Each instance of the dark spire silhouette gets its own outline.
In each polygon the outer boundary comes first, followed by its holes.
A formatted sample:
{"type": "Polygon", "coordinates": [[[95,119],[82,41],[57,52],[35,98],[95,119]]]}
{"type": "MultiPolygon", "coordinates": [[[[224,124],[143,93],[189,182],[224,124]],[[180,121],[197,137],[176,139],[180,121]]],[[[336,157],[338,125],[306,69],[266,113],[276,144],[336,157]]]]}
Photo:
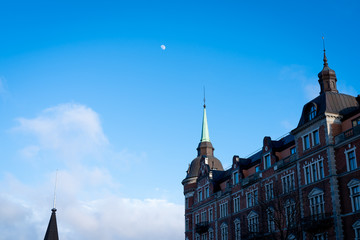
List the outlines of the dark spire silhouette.
{"type": "Polygon", "coordinates": [[[337,80],[335,71],[328,66],[328,61],[326,56],[326,52],[325,45],[324,37],[322,37],[323,41],[323,52],[324,50],[323,65],[324,65],[322,70],[318,75],[319,79],[318,81],[320,85],[320,94],[324,93],[325,92],[331,92],[338,93],[337,87],[336,84],[337,80]]]}
{"type": "Polygon", "coordinates": [[[51,210],[52,212],[49,223],[47,229],[44,239],[45,240],[59,240],[58,233],[57,223],[56,218],[56,209],[54,208],[51,210]]]}

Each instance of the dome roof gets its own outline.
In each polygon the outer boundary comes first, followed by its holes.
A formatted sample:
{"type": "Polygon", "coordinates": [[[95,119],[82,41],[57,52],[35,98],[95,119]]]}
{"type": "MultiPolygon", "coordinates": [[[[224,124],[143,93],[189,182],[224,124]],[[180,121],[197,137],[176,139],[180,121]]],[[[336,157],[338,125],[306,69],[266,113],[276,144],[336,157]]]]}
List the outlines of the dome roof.
{"type": "MultiPolygon", "coordinates": [[[[201,156],[198,156],[192,161],[187,172],[187,174],[186,178],[188,178],[197,177],[199,172],[201,156]]],[[[206,156],[208,159],[208,164],[211,170],[224,170],[220,160],[213,156],[206,156]]]]}

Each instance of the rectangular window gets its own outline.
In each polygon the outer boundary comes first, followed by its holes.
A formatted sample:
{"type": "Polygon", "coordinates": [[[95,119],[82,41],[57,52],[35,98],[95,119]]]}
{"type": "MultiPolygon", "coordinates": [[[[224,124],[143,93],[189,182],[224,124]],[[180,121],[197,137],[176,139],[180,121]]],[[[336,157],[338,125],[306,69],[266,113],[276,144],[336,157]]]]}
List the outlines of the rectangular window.
{"type": "Polygon", "coordinates": [[[305,150],[306,150],[310,148],[310,146],[309,135],[305,135],[303,138],[304,151],[305,150]]]}
{"type": "Polygon", "coordinates": [[[188,231],[189,231],[189,219],[186,219],[185,226],[185,230],[188,231]]]}
{"type": "Polygon", "coordinates": [[[273,199],[274,196],[273,191],[273,182],[265,184],[265,192],[266,200],[270,200],[273,199]]]}
{"type": "Polygon", "coordinates": [[[321,194],[313,197],[309,198],[310,202],[310,206],[311,214],[315,219],[321,218],[323,216],[324,212],[324,203],[323,194],[321,194]]]}
{"type": "Polygon", "coordinates": [[[351,171],[357,168],[357,165],[355,155],[355,150],[352,150],[347,152],[347,161],[348,171],[351,171]]]}
{"type": "Polygon", "coordinates": [[[201,202],[202,200],[202,191],[198,191],[198,202],[201,202]]]}
{"type": "Polygon", "coordinates": [[[195,224],[199,224],[200,223],[199,214],[196,214],[195,217],[195,224]]]}
{"type": "Polygon", "coordinates": [[[228,205],[226,201],[225,203],[220,204],[220,218],[228,216],[227,215],[228,205]]]}
{"type": "Polygon", "coordinates": [[[297,223],[295,222],[296,220],[295,216],[296,214],[295,207],[295,203],[293,201],[289,201],[285,206],[286,225],[289,226],[293,226],[297,223]]]}
{"type": "Polygon", "coordinates": [[[291,156],[292,155],[296,154],[296,147],[294,147],[290,149],[291,156]]]}
{"type": "Polygon", "coordinates": [[[206,233],[205,233],[201,235],[201,240],[207,240],[207,237],[206,233]]]}
{"type": "Polygon", "coordinates": [[[283,193],[287,193],[295,189],[295,184],[294,173],[291,173],[282,177],[282,183],[283,193]]]}
{"type": "Polygon", "coordinates": [[[205,190],[205,198],[208,198],[209,196],[209,187],[206,187],[205,190]]]}
{"type": "Polygon", "coordinates": [[[201,222],[206,222],[207,221],[206,216],[206,211],[205,211],[201,213],[201,222]]]}
{"type": "Polygon", "coordinates": [[[235,213],[240,211],[240,197],[237,197],[233,199],[234,205],[234,213],[235,213]]]}
{"type": "Polygon", "coordinates": [[[320,143],[319,136],[319,132],[320,131],[316,130],[315,131],[314,130],[312,134],[313,140],[313,145],[315,146],[319,144],[320,143]]]}
{"type": "Polygon", "coordinates": [[[248,229],[250,233],[254,233],[258,232],[259,228],[258,224],[259,224],[258,216],[255,216],[248,218],[248,229]]]}
{"type": "Polygon", "coordinates": [[[236,221],[235,222],[235,240],[241,240],[241,232],[240,221],[238,220],[236,221]]]}
{"type": "Polygon", "coordinates": [[[189,207],[189,198],[185,198],[185,209],[188,209],[189,207]]]}
{"type": "Polygon", "coordinates": [[[260,166],[256,166],[255,171],[255,172],[259,172],[260,170],[260,166]]]}
{"type": "Polygon", "coordinates": [[[274,214],[274,210],[270,208],[267,209],[268,225],[268,231],[270,232],[274,232],[275,230],[274,214]]]}
{"type": "Polygon", "coordinates": [[[213,210],[211,207],[209,210],[209,222],[213,221],[213,210]]]}
{"type": "Polygon", "coordinates": [[[223,226],[222,228],[221,226],[221,240],[228,240],[228,231],[227,226],[223,226]]]}
{"type": "Polygon", "coordinates": [[[251,190],[247,193],[246,194],[247,203],[247,207],[251,207],[255,205],[256,203],[257,205],[258,199],[258,194],[257,189],[252,189],[254,190],[251,190]]]}
{"type": "Polygon", "coordinates": [[[209,240],[214,240],[214,235],[213,231],[209,231],[209,240]]]}
{"type": "Polygon", "coordinates": [[[270,167],[271,165],[271,157],[269,153],[268,155],[264,156],[264,168],[266,169],[270,167]]]}
{"type": "Polygon", "coordinates": [[[324,166],[323,159],[319,159],[304,166],[304,172],[305,184],[308,184],[319,180],[323,178],[324,178],[325,174],[324,173],[324,166]]]}
{"type": "Polygon", "coordinates": [[[238,172],[234,172],[233,175],[233,185],[235,185],[239,183],[239,176],[238,172]]]}
{"type": "Polygon", "coordinates": [[[353,209],[354,212],[360,210],[360,185],[356,185],[358,186],[354,186],[350,188],[351,192],[350,191],[352,201],[353,209]]]}

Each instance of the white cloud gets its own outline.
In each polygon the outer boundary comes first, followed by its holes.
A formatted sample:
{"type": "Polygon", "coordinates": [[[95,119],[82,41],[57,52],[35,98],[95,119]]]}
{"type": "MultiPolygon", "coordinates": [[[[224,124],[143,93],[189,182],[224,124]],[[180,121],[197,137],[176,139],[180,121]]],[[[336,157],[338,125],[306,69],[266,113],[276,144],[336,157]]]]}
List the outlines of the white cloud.
{"type": "MultiPolygon", "coordinates": [[[[128,198],[125,193],[121,191],[126,182],[119,182],[112,174],[113,168],[107,163],[120,161],[128,173],[130,169],[130,163],[141,164],[141,158],[147,158],[145,153],[133,153],[127,150],[113,151],[112,147],[104,133],[97,113],[84,105],[74,104],[62,104],[42,111],[36,118],[17,118],[18,126],[12,130],[16,135],[20,133],[30,137],[20,152],[24,158],[34,158],[39,155],[46,155],[46,159],[57,158],[64,159],[65,165],[58,173],[57,196],[56,201],[58,226],[60,239],[71,240],[120,239],[124,240],[157,239],[183,239],[184,223],[184,210],[182,205],[173,204],[164,198],[150,199],[128,198]],[[98,161],[94,164],[89,162],[89,158],[95,155],[107,161],[98,161]],[[67,164],[74,161],[78,164],[67,164]]],[[[51,212],[55,179],[55,171],[39,170],[42,163],[32,162],[38,172],[28,174],[37,174],[37,180],[31,183],[25,182],[24,178],[6,174],[0,181],[0,204],[7,209],[0,208],[0,239],[40,239],[44,237],[51,212]]],[[[135,181],[130,176],[127,181],[135,181]]],[[[145,184],[145,180],[136,180],[145,184]]]]}
{"type": "Polygon", "coordinates": [[[108,145],[108,141],[103,132],[98,115],[98,114],[91,109],[83,105],[75,104],[62,104],[54,107],[46,109],[37,117],[32,119],[20,118],[17,119],[19,125],[13,130],[36,137],[36,143],[26,147],[21,150],[22,156],[32,157],[42,150],[53,150],[62,155],[64,159],[68,159],[72,161],[81,159],[87,155],[97,155],[104,147],[108,145]]]}

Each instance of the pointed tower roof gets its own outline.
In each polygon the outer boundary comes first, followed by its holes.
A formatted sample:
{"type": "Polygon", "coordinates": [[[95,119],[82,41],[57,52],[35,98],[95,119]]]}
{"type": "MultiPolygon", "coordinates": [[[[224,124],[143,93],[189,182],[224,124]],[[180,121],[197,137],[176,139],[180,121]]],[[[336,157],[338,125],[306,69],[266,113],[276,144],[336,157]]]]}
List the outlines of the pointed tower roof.
{"type": "Polygon", "coordinates": [[[326,55],[325,44],[324,46],[324,53],[323,62],[324,62],[322,71],[318,74],[319,79],[318,81],[320,85],[320,94],[324,93],[325,92],[331,92],[338,93],[338,92],[336,84],[337,80],[335,71],[328,66],[328,64],[326,55]]]}
{"type": "Polygon", "coordinates": [[[200,142],[210,142],[208,126],[207,120],[206,109],[206,105],[204,104],[203,116],[202,129],[201,138],[200,142]]]}
{"type": "Polygon", "coordinates": [[[44,239],[45,240],[59,240],[58,233],[57,223],[56,218],[56,208],[54,208],[51,210],[52,212],[48,226],[44,239]]]}
{"type": "Polygon", "coordinates": [[[182,183],[185,184],[190,183],[196,180],[198,176],[200,167],[200,162],[202,157],[207,157],[207,163],[209,166],[211,170],[218,170],[222,171],[224,170],[222,165],[219,159],[218,159],[213,155],[214,149],[211,142],[210,141],[207,121],[206,110],[206,106],[204,102],[203,118],[202,127],[201,139],[199,144],[197,148],[197,156],[191,163],[187,171],[187,175],[185,179],[184,179],[182,183]]]}

